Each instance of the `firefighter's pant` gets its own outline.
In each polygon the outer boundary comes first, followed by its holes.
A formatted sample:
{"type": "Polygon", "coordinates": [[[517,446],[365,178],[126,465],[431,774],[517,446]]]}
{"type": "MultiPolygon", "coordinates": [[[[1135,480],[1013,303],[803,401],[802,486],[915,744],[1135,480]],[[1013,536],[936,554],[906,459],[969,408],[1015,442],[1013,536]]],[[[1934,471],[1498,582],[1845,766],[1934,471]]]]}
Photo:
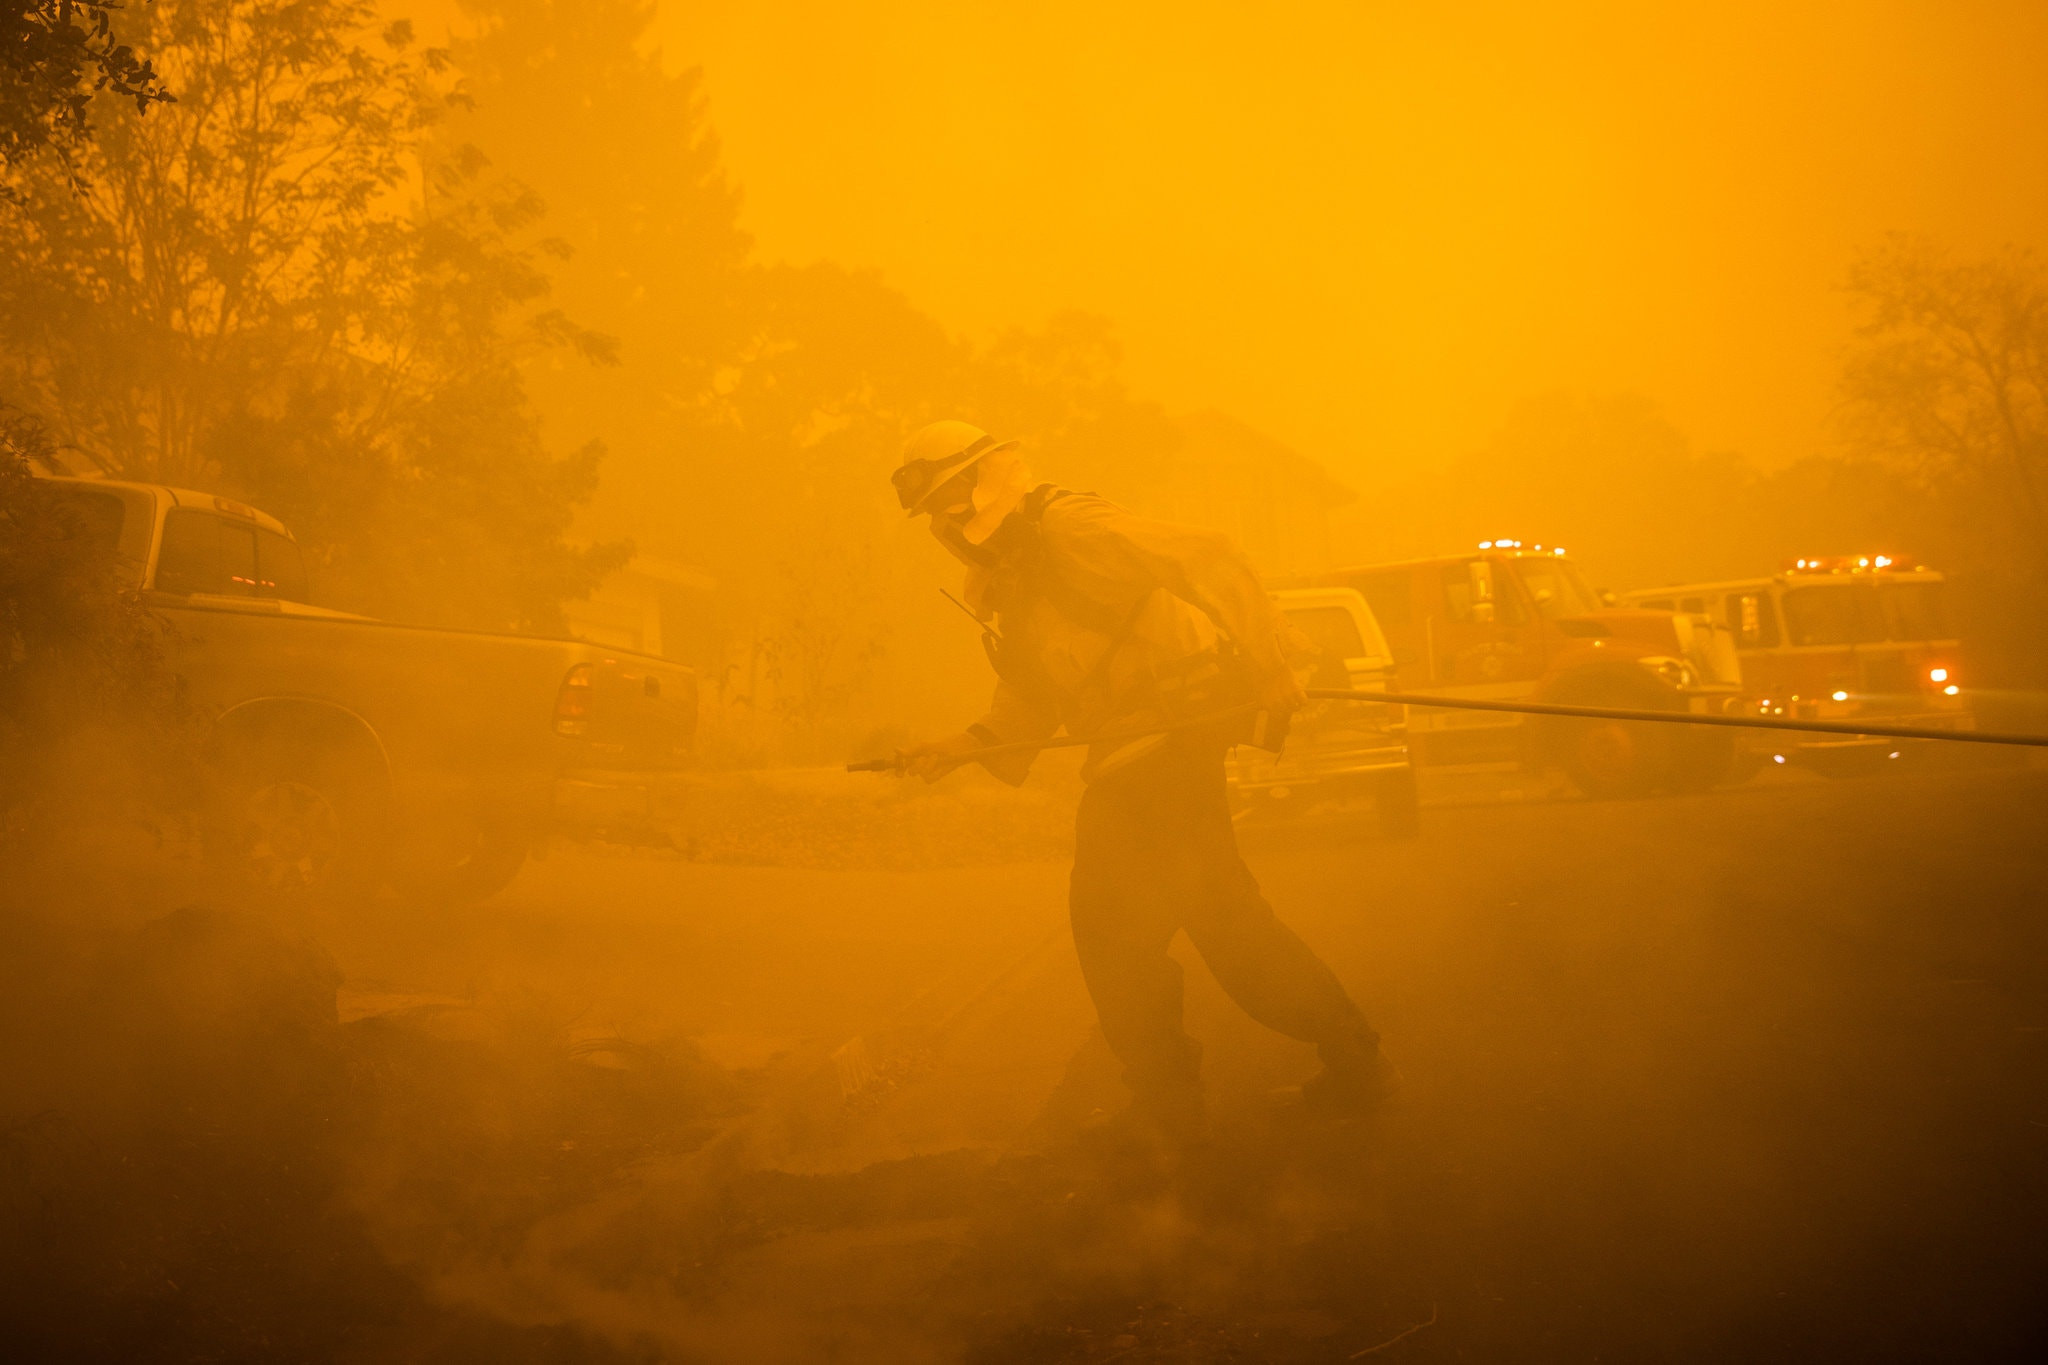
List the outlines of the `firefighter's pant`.
{"type": "Polygon", "coordinates": [[[1227,800],[1222,745],[1210,738],[1178,737],[1161,750],[1091,783],[1079,804],[1070,911],[1079,960],[1109,1046],[1125,1067],[1127,1081],[1139,1102],[1172,1105],[1198,1094],[1199,1048],[1183,1029],[1183,972],[1167,951],[1176,930],[1184,929],[1225,991],[1254,1019],[1294,1039],[1321,1044],[1326,1061],[1338,1055],[1370,1054],[1378,1039],[1333,973],[1271,910],[1239,853],[1227,800]]]}

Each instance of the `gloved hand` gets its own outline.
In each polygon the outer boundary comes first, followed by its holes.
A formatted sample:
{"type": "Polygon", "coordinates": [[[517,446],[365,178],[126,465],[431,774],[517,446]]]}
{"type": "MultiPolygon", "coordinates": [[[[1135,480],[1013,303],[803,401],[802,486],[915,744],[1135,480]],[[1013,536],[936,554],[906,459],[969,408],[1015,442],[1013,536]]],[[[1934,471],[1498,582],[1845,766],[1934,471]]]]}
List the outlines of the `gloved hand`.
{"type": "Polygon", "coordinates": [[[928,783],[935,781],[962,765],[966,753],[985,747],[984,741],[969,733],[963,732],[947,738],[924,743],[902,751],[899,756],[905,773],[921,777],[928,783]]]}
{"type": "Polygon", "coordinates": [[[1256,697],[1258,707],[1279,717],[1291,715],[1305,705],[1308,699],[1303,685],[1292,669],[1283,667],[1270,675],[1256,697]]]}

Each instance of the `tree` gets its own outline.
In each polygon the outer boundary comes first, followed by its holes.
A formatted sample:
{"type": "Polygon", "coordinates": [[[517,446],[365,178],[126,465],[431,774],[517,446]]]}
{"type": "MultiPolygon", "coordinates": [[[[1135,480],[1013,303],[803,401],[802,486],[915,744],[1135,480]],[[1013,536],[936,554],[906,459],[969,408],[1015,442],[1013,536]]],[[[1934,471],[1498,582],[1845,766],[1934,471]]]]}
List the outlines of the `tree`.
{"type": "Polygon", "coordinates": [[[548,305],[543,255],[561,245],[532,238],[542,205],[472,150],[431,142],[452,82],[445,50],[417,49],[407,22],[372,33],[370,0],[162,0],[144,31],[181,99],[148,119],[112,119],[88,158],[94,188],[84,196],[39,196],[12,209],[12,230],[0,239],[0,392],[44,414],[57,434],[132,477],[232,491],[286,518],[308,543],[332,601],[378,614],[527,628],[559,628],[559,601],[585,591],[622,556],[619,547],[571,548],[563,539],[575,509],[595,485],[596,447],[558,461],[543,446],[522,373],[533,354],[565,351],[603,362],[611,348],[548,305]]]}
{"type": "Polygon", "coordinates": [[[436,135],[445,146],[477,146],[505,174],[530,187],[550,206],[550,230],[575,248],[553,267],[554,295],[565,309],[618,339],[622,367],[596,375],[535,365],[528,375],[537,401],[553,423],[602,436],[625,470],[671,448],[678,415],[690,411],[743,344],[748,318],[740,296],[750,243],[738,225],[739,195],[725,176],[704,103],[700,71],[669,72],[648,37],[657,10],[653,0],[460,0],[471,30],[450,43],[462,101],[436,135]]]}
{"type": "MultiPolygon", "coordinates": [[[[118,40],[112,29],[113,4],[78,3],[74,0],[27,0],[0,8],[0,172],[11,172],[43,150],[53,151],[74,191],[84,189],[75,158],[94,132],[86,114],[90,103],[99,93],[133,101],[138,112],[170,99],[151,63],[118,40]]],[[[0,183],[0,194],[11,194],[13,187],[0,183]]]]}
{"type": "Polygon", "coordinates": [[[1858,346],[1849,358],[1842,381],[1850,438],[1870,453],[1899,463],[1938,497],[1969,506],[1968,517],[1993,539],[2008,562],[2029,564],[2035,574],[2048,573],[2048,270],[2033,252],[2011,248],[1983,260],[1958,261],[1924,238],[1895,237],[1856,263],[1849,285],[1865,313],[1858,346]]]}
{"type": "Polygon", "coordinates": [[[1962,628],[1981,653],[1980,677],[2036,686],[2048,672],[2048,645],[2039,628],[2048,606],[2048,267],[2031,251],[2011,247],[1981,259],[1959,259],[1926,239],[1900,236],[1865,255],[1852,270],[1848,284],[1864,315],[1857,343],[1846,359],[1842,380],[1844,433],[1852,452],[1902,486],[1899,545],[1956,574],[1962,628]]]}

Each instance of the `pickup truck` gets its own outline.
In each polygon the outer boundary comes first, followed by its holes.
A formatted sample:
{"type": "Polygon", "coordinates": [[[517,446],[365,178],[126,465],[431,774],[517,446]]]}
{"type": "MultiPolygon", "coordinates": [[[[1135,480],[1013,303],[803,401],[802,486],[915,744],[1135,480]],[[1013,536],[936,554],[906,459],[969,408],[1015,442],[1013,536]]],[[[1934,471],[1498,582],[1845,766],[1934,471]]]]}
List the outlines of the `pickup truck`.
{"type": "Polygon", "coordinates": [[[310,605],[303,556],[290,531],[273,517],[227,498],[178,488],[94,479],[57,479],[88,531],[122,566],[169,629],[168,661],[203,725],[207,789],[199,805],[207,857],[237,881],[283,890],[398,885],[452,898],[479,899],[511,881],[537,838],[574,820],[572,799],[644,788],[691,759],[698,706],[692,671],[659,658],[573,641],[395,624],[310,605]]]}

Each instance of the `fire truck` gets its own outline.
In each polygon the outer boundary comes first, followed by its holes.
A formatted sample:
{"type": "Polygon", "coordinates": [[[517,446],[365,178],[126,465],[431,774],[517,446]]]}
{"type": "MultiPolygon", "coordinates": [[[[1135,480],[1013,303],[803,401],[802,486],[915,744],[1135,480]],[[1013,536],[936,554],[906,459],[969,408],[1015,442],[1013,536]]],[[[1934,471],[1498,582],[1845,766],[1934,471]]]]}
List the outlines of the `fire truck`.
{"type": "MultiPolygon", "coordinates": [[[[1947,617],[1944,575],[1894,556],[1874,555],[1796,558],[1771,577],[1638,590],[1621,596],[1636,606],[1706,619],[1729,632],[1740,657],[1746,709],[1759,714],[1842,721],[1868,717],[1899,725],[1967,729],[1975,724],[1963,687],[1965,672],[1959,642],[1947,617]]],[[[1761,737],[1742,746],[1743,767],[1767,762],[1803,765],[1825,776],[1849,776],[1874,770],[1911,751],[1911,742],[1859,737],[1787,736],[1761,737]]]]}
{"type": "MultiPolygon", "coordinates": [[[[1721,713],[1740,703],[1740,666],[1729,634],[1702,615],[1641,607],[1617,608],[1595,591],[1563,549],[1508,539],[1482,541],[1476,552],[1452,557],[1334,570],[1311,577],[1312,585],[1355,588],[1366,598],[1390,646],[1397,691],[1488,699],[1721,713]]],[[[1481,784],[1542,785],[1559,772],[1587,795],[1606,797],[1712,786],[1726,775],[1735,750],[1726,730],[1712,728],[1410,708],[1408,738],[1415,766],[1446,779],[1469,775],[1481,784]]]]}

